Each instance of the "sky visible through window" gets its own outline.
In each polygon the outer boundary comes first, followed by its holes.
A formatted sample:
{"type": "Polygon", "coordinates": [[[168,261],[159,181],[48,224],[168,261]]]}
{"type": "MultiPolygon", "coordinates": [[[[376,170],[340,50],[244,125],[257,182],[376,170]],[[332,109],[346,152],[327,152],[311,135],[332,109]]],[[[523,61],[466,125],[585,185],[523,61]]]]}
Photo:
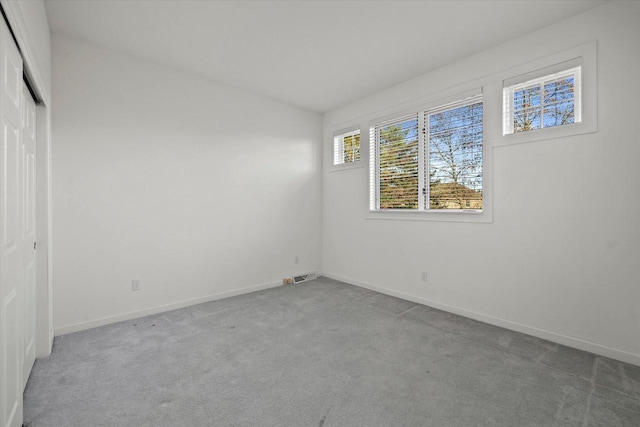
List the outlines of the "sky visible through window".
{"type": "Polygon", "coordinates": [[[574,123],[574,94],[575,80],[573,75],[540,83],[517,90],[513,93],[514,123],[514,131],[519,132],[564,125],[574,123]]]}
{"type": "Polygon", "coordinates": [[[429,203],[431,209],[482,209],[483,118],[483,104],[480,102],[429,115],[429,203]]]}
{"type": "Polygon", "coordinates": [[[483,112],[482,101],[431,114],[425,114],[425,137],[421,147],[418,115],[377,128],[379,149],[379,209],[418,209],[423,196],[425,209],[482,209],[482,172],[483,112]],[[421,150],[425,160],[424,176],[420,176],[420,158],[421,150]]]}

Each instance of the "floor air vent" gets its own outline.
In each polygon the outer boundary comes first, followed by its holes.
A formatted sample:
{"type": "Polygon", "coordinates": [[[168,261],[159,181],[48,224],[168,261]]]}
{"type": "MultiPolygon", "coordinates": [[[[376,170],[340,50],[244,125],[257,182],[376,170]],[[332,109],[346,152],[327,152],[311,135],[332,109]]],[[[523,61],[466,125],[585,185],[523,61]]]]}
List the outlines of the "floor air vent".
{"type": "Polygon", "coordinates": [[[317,273],[313,272],[309,272],[311,273],[308,273],[297,275],[292,276],[293,284],[299,283],[315,279],[317,278],[317,273]]]}

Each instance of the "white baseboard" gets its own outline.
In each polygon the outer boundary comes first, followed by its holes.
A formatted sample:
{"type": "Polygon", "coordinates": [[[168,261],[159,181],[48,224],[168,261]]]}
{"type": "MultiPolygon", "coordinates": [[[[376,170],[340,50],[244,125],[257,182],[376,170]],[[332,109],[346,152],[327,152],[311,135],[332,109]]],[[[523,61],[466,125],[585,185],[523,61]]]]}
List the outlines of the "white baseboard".
{"type": "Polygon", "coordinates": [[[323,273],[322,275],[329,278],[403,299],[463,316],[489,324],[544,339],[553,342],[628,363],[640,366],[640,355],[573,337],[558,333],[495,317],[420,297],[372,285],[348,278],[328,273],[323,273]]]}
{"type": "Polygon", "coordinates": [[[271,282],[243,288],[197,298],[131,312],[123,313],[111,316],[104,317],[92,320],[59,327],[55,329],[55,336],[63,335],[114,323],[144,317],[150,315],[182,308],[216,300],[244,294],[275,287],[283,285],[281,282],[271,282]]]}

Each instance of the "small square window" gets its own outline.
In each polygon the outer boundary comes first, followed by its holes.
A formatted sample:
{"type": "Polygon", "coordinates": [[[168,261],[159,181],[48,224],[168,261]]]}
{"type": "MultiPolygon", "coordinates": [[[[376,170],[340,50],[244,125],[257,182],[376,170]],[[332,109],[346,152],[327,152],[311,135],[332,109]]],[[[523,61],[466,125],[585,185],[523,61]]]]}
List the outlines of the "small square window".
{"type": "Polygon", "coordinates": [[[334,158],[333,165],[351,164],[360,161],[361,157],[360,134],[360,130],[356,129],[348,132],[338,134],[334,136],[334,158]]]}
{"type": "Polygon", "coordinates": [[[581,86],[581,67],[575,67],[556,73],[547,75],[531,80],[505,87],[503,91],[504,95],[504,110],[503,135],[574,124],[582,121],[581,86]]]}

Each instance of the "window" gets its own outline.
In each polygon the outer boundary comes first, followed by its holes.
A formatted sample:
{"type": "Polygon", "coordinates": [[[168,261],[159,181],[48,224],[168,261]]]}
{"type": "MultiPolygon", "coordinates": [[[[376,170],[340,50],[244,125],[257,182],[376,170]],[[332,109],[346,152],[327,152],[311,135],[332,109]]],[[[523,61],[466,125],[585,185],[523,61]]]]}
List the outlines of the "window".
{"type": "Polygon", "coordinates": [[[334,135],[334,165],[338,165],[354,163],[360,161],[360,130],[356,129],[334,135]]]}
{"type": "Polygon", "coordinates": [[[392,210],[403,211],[481,211],[483,207],[483,105],[480,95],[456,103],[376,123],[370,127],[371,145],[371,168],[372,186],[370,209],[376,211],[392,210]]]}
{"type": "Polygon", "coordinates": [[[582,121],[581,106],[581,66],[531,80],[505,87],[503,91],[504,97],[504,112],[503,131],[504,135],[578,123],[582,121]]]}

